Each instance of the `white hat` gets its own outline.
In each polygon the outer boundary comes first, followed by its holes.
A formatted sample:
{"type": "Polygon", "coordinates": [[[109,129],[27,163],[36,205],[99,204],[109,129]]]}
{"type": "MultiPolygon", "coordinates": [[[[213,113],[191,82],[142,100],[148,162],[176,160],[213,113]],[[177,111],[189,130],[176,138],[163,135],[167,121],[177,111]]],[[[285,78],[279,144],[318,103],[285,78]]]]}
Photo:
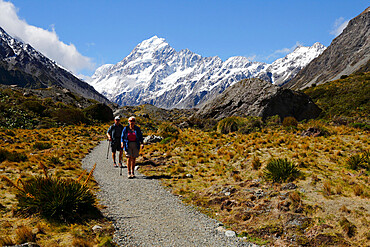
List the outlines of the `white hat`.
{"type": "Polygon", "coordinates": [[[120,116],[117,116],[113,119],[117,120],[120,120],[120,116]]]}
{"type": "Polygon", "coordinates": [[[128,121],[135,120],[136,120],[134,116],[130,116],[132,117],[129,117],[128,121]]]}

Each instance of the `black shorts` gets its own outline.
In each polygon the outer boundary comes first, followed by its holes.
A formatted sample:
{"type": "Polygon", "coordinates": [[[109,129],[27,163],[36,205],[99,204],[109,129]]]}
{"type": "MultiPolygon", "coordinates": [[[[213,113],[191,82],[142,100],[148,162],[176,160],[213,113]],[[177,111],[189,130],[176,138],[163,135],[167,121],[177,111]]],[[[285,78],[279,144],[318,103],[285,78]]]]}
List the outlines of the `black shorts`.
{"type": "Polygon", "coordinates": [[[121,143],[119,142],[115,143],[117,142],[112,142],[111,145],[112,152],[120,151],[120,152],[124,150],[121,148],[121,143]]]}

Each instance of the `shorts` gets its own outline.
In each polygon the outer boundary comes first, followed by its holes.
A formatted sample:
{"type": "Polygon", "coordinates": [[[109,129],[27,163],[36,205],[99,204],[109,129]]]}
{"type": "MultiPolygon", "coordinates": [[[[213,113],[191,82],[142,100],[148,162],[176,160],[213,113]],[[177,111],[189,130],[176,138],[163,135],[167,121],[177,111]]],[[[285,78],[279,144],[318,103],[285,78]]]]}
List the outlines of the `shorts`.
{"type": "Polygon", "coordinates": [[[137,143],[135,142],[129,142],[128,145],[128,149],[129,150],[125,151],[126,157],[128,157],[137,158],[139,155],[139,151],[137,147],[137,143]]]}
{"type": "Polygon", "coordinates": [[[116,142],[112,142],[111,145],[112,152],[115,153],[116,151],[120,151],[120,153],[123,149],[121,148],[121,144],[120,142],[114,143],[116,142]]]}

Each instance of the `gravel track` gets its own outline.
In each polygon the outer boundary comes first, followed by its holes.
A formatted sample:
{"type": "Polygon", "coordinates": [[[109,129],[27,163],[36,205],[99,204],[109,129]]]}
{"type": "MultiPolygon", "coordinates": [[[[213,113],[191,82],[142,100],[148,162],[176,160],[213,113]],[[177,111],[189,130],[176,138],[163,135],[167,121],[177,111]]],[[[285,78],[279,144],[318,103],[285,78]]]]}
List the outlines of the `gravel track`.
{"type": "Polygon", "coordinates": [[[84,169],[90,171],[95,163],[97,164],[94,176],[99,185],[100,189],[98,193],[98,198],[101,204],[107,206],[102,213],[113,222],[115,228],[114,241],[120,246],[257,246],[235,237],[227,237],[223,231],[217,230],[220,223],[201,213],[192,207],[184,204],[155,180],[147,178],[136,171],[136,179],[127,179],[127,168],[123,169],[122,176],[120,176],[120,168],[113,168],[111,156],[107,160],[107,141],[103,141],[91,151],[82,161],[84,169]]]}

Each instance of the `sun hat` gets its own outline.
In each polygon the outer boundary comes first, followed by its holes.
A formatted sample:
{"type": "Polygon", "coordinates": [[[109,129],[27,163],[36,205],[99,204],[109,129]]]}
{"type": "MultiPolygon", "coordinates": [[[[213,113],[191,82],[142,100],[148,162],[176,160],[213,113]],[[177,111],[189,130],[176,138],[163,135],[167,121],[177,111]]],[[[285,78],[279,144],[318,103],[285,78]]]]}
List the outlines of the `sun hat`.
{"type": "Polygon", "coordinates": [[[136,121],[135,117],[134,116],[130,116],[132,117],[129,117],[128,121],[135,120],[136,121]]]}

